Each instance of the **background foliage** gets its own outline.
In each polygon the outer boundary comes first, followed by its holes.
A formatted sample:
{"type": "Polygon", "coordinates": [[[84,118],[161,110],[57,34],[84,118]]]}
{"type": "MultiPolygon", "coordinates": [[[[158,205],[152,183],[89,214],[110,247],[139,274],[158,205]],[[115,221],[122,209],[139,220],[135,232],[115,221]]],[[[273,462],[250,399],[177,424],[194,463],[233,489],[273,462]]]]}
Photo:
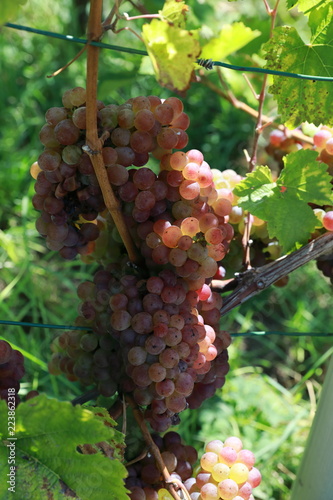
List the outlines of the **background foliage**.
{"type": "MultiPolygon", "coordinates": [[[[66,262],[45,248],[34,227],[35,214],[30,201],[34,191],[28,168],[41,151],[38,136],[47,108],[59,105],[62,93],[68,88],[85,85],[85,58],[81,58],[55,78],[46,77],[68,62],[80,48],[76,45],[3,27],[0,32],[0,97],[4,111],[0,125],[1,148],[0,153],[0,319],[62,324],[71,324],[76,315],[76,287],[80,281],[91,277],[95,267],[78,261],[66,262]]],[[[256,496],[263,500],[286,500],[304,447],[325,372],[326,360],[333,350],[330,339],[273,336],[237,337],[230,349],[231,367],[225,388],[199,410],[184,413],[179,429],[186,441],[202,450],[204,442],[234,434],[242,438],[246,447],[253,449],[258,459],[258,466],[263,474],[263,483],[256,496]]],[[[287,288],[268,290],[223,318],[223,327],[230,332],[268,331],[329,333],[331,292],[330,284],[319,274],[313,263],[294,273],[287,288]]],[[[231,168],[241,173],[245,172],[244,149],[250,149],[254,120],[234,107],[200,82],[193,84],[183,97],[185,109],[191,118],[189,147],[199,147],[212,167],[222,169],[231,168]]],[[[264,59],[259,46],[268,39],[269,25],[263,2],[256,0],[240,2],[190,0],[190,28],[199,30],[199,38],[208,40],[227,24],[238,21],[261,33],[237,52],[226,55],[226,60],[234,64],[263,65],[264,59]]],[[[51,329],[1,326],[1,337],[8,339],[26,355],[27,374],[21,386],[23,395],[33,388],[64,401],[80,394],[81,388],[63,378],[49,375],[47,368],[50,342],[54,334],[51,329]]],[[[155,94],[165,98],[172,94],[158,85],[146,58],[103,49],[100,59],[99,98],[108,102],[122,102],[133,96],[155,94]]],[[[51,3],[40,0],[30,0],[11,20],[15,23],[66,34],[84,36],[87,17],[86,0],[59,0],[51,3]]],[[[223,76],[237,97],[254,107],[256,103],[252,93],[241,74],[224,69],[223,76]]],[[[290,12],[282,1],[277,23],[293,25],[307,37],[306,17],[295,10],[290,12]]],[[[106,34],[104,42],[143,49],[143,44],[131,32],[123,31],[118,35],[106,34]]],[[[277,112],[275,100],[267,98],[265,113],[275,116],[277,112]]],[[[163,2],[147,0],[143,3],[149,11],[156,12],[163,2]]],[[[263,76],[251,75],[252,86],[259,91],[263,76]]],[[[122,11],[136,15],[132,2],[123,2],[122,11]]],[[[260,162],[266,161],[262,140],[260,162]]],[[[112,6],[105,0],[105,15],[112,6]]],[[[217,75],[210,75],[211,81],[218,84],[217,75]]],[[[141,21],[134,21],[133,28],[140,26],[141,21]]],[[[300,0],[299,5],[305,9],[306,2],[300,0]]]]}

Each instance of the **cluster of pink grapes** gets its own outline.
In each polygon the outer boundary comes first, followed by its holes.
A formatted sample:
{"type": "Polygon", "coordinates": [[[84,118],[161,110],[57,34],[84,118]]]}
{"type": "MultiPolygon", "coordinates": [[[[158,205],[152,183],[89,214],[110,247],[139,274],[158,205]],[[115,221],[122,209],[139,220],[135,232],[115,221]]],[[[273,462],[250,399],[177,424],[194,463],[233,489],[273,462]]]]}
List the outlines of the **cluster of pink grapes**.
{"type": "Polygon", "coordinates": [[[192,477],[186,480],[184,484],[190,494],[191,500],[255,500],[251,491],[261,483],[261,475],[258,469],[254,467],[255,459],[254,455],[250,450],[244,449],[242,441],[237,437],[229,437],[223,442],[219,440],[210,441],[205,448],[205,453],[201,456],[200,463],[201,468],[195,478],[192,477]]]}
{"type": "MultiPolygon", "coordinates": [[[[46,123],[40,131],[40,139],[45,148],[31,169],[32,176],[36,179],[35,188],[36,193],[32,201],[34,207],[42,213],[36,222],[37,231],[44,237],[48,248],[57,251],[66,259],[72,259],[78,254],[89,254],[94,248],[93,242],[99,237],[99,229],[96,223],[96,218],[105,208],[101,192],[92,163],[87,153],[82,149],[86,142],[86,93],[84,88],[78,87],[65,92],[62,99],[63,107],[51,107],[46,113],[46,123]]],[[[183,104],[179,99],[171,97],[162,102],[157,96],[141,97],[131,99],[121,105],[97,103],[98,134],[105,138],[102,153],[110,181],[115,185],[121,185],[129,178],[128,166],[140,167],[148,162],[150,154],[159,158],[175,149],[183,149],[189,140],[185,131],[189,124],[189,118],[183,111],[183,104]]]]}
{"type": "Polygon", "coordinates": [[[116,278],[112,272],[116,266],[111,269],[97,271],[93,282],[84,282],[79,285],[78,294],[82,301],[77,325],[87,327],[87,331],[69,331],[59,335],[53,345],[54,354],[49,364],[50,373],[65,373],[70,380],[79,380],[86,385],[96,384],[101,394],[109,397],[118,390],[132,394],[137,404],[146,408],[145,415],[154,430],[163,431],[178,421],[178,414],[188,407],[197,407],[223,385],[229,368],[227,350],[230,343],[230,335],[219,327],[220,309],[222,302],[220,296],[205,285],[199,293],[188,289],[186,282],[169,269],[165,269],[156,276],[143,279],[133,275],[126,275],[116,278]],[[199,298],[205,291],[204,300],[199,298]]]}

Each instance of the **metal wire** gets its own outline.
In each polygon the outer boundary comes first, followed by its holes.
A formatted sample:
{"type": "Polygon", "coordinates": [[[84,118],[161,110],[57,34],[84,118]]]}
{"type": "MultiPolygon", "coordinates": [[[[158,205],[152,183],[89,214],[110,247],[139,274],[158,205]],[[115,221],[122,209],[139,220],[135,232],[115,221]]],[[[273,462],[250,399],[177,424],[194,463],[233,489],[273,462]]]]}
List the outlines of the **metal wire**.
{"type": "MultiPolygon", "coordinates": [[[[286,336],[300,336],[323,337],[332,337],[333,333],[322,333],[300,332],[291,332],[269,331],[268,332],[262,331],[255,331],[251,332],[235,333],[230,333],[231,336],[236,337],[259,336],[275,335],[286,336]]],[[[59,329],[72,330],[77,330],[92,331],[92,328],[88,327],[66,325],[46,324],[26,322],[14,321],[0,320],[0,324],[16,326],[23,326],[43,328],[59,329]]]]}
{"type": "MultiPolygon", "coordinates": [[[[234,65],[218,61],[213,61],[210,59],[198,59],[196,63],[209,70],[214,68],[212,66],[220,66],[228,69],[245,72],[260,73],[299,79],[302,79],[316,81],[329,81],[333,82],[333,77],[328,77],[295,73],[272,70],[264,68],[241,66],[234,65]]],[[[92,45],[120,52],[125,52],[145,56],[149,55],[146,51],[102,43],[103,42],[90,41],[70,35],[63,35],[61,34],[10,23],[7,23],[3,26],[18,30],[25,31],[37,34],[77,43],[84,44],[90,43],[92,45]]]]}

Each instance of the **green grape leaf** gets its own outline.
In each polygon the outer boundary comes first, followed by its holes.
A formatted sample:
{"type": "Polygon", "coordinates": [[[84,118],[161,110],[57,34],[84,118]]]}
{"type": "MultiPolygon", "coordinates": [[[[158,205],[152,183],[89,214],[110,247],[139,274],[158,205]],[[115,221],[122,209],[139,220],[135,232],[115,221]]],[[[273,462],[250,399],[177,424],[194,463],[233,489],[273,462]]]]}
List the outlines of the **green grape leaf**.
{"type": "Polygon", "coordinates": [[[266,220],[266,206],[267,198],[274,194],[273,190],[276,186],[276,184],[272,178],[270,169],[266,166],[259,166],[251,173],[247,174],[244,180],[234,187],[233,193],[239,197],[238,204],[255,215],[264,220],[266,220]],[[256,213],[252,212],[255,207],[256,213]]]}
{"type": "Polygon", "coordinates": [[[239,50],[262,33],[258,30],[252,30],[241,22],[235,22],[235,23],[223,26],[218,36],[211,39],[207,44],[203,46],[200,57],[216,60],[222,60],[230,54],[239,50]]]}
{"type": "Polygon", "coordinates": [[[288,154],[284,159],[285,166],[277,182],[277,186],[283,191],[300,200],[307,203],[312,203],[320,205],[331,205],[333,201],[332,187],[330,183],[331,177],[328,172],[326,164],[316,161],[318,154],[316,151],[308,150],[300,150],[296,152],[288,154]]]}
{"type": "MultiPolygon", "coordinates": [[[[60,402],[41,395],[17,406],[16,410],[15,455],[15,492],[17,496],[12,497],[28,500],[60,500],[64,498],[77,498],[84,500],[128,500],[123,480],[126,476],[126,469],[120,461],[107,458],[99,452],[91,455],[82,454],[77,451],[78,445],[91,444],[112,440],[115,435],[115,430],[107,425],[92,412],[78,405],[74,407],[68,402],[60,402]]],[[[8,485],[6,481],[8,471],[8,444],[12,441],[8,438],[7,419],[8,409],[4,402],[0,400],[0,478],[5,478],[0,480],[0,498],[9,498],[8,485]]]]}
{"type": "Polygon", "coordinates": [[[186,21],[185,16],[189,9],[185,2],[186,1],[170,0],[166,0],[162,10],[158,11],[163,20],[167,21],[176,25],[181,28],[185,28],[185,23],[186,21]]]}
{"type": "Polygon", "coordinates": [[[25,4],[27,0],[1,0],[0,19],[0,25],[5,23],[9,21],[18,16],[20,9],[21,6],[25,4]]]}
{"type": "Polygon", "coordinates": [[[287,5],[288,9],[292,9],[293,7],[297,6],[298,10],[303,12],[307,14],[311,13],[312,10],[317,9],[323,7],[328,4],[333,0],[287,0],[287,5]]]}
{"type": "MultiPolygon", "coordinates": [[[[126,446],[124,441],[125,437],[124,434],[114,429],[113,430],[112,440],[106,440],[109,445],[109,455],[122,461],[123,461],[124,457],[125,448],[126,446]]],[[[101,419],[105,425],[112,428],[118,424],[110,417],[110,415],[106,408],[102,407],[97,407],[86,405],[85,404],[84,408],[92,412],[96,417],[101,419]]]]}
{"type": "Polygon", "coordinates": [[[238,204],[244,209],[267,222],[268,233],[271,238],[277,238],[284,251],[289,252],[299,247],[307,242],[317,223],[317,219],[308,203],[314,203],[320,205],[333,204],[333,198],[330,182],[331,178],[327,171],[327,165],[316,161],[317,153],[311,150],[301,150],[288,154],[284,159],[284,167],[279,178],[274,183],[267,167],[259,166],[234,188],[234,194],[239,197],[238,204]]]}
{"type": "MultiPolygon", "coordinates": [[[[263,47],[266,54],[267,68],[282,71],[312,75],[333,77],[333,3],[317,11],[313,11],[309,18],[309,26],[311,30],[311,39],[309,44],[304,43],[294,28],[288,27],[279,27],[274,30],[272,39],[267,42],[263,47]]],[[[274,76],[272,85],[269,90],[277,98],[279,112],[282,120],[288,127],[293,128],[305,121],[318,125],[322,123],[333,126],[333,115],[331,111],[333,103],[333,82],[329,82],[310,80],[304,80],[278,76],[274,76]]]]}
{"type": "Polygon", "coordinates": [[[157,80],[161,85],[173,90],[184,91],[189,87],[193,74],[194,65],[200,52],[200,46],[194,32],[185,30],[166,22],[155,19],[149,24],[143,25],[142,34],[147,50],[152,62],[157,80]]]}

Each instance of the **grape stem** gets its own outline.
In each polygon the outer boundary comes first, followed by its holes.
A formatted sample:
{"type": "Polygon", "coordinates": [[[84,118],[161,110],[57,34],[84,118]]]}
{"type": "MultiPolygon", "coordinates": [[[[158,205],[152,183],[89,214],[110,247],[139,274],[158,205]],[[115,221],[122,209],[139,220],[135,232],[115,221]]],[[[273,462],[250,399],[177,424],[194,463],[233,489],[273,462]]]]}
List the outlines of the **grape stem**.
{"type": "Polygon", "coordinates": [[[229,291],[232,287],[234,290],[224,301],[221,310],[221,315],[225,315],[233,309],[267,288],[280,279],[308,262],[319,257],[333,252],[333,232],[328,232],[313,240],[298,250],[288,255],[283,256],[275,261],[258,268],[252,268],[244,272],[237,275],[233,281],[227,280],[227,283],[219,280],[213,280],[211,285],[213,290],[218,292],[222,292],[226,291],[225,285],[229,291]]]}
{"type": "MultiPolygon", "coordinates": [[[[125,246],[130,261],[136,262],[140,259],[122,215],[119,202],[115,196],[108,179],[107,173],[102,155],[102,142],[98,136],[97,123],[97,94],[98,64],[99,48],[88,43],[87,52],[87,88],[86,109],[87,117],[86,146],[85,150],[90,158],[103,195],[104,202],[112,217],[125,246]]],[[[90,5],[90,11],[88,25],[88,41],[98,41],[101,37],[103,33],[103,27],[101,23],[102,9],[102,0],[91,0],[90,5]]]]}
{"type": "MultiPolygon", "coordinates": [[[[131,407],[136,421],[139,426],[145,441],[147,443],[149,451],[151,452],[155,459],[155,461],[171,494],[175,500],[181,500],[181,498],[176,491],[174,485],[176,483],[171,477],[166,466],[162,457],[159,449],[153,440],[150,433],[146,423],[142,412],[130,395],[126,395],[126,400],[129,406],[131,407]]],[[[185,486],[180,486],[177,481],[177,487],[180,487],[184,492],[185,486]]]]}

